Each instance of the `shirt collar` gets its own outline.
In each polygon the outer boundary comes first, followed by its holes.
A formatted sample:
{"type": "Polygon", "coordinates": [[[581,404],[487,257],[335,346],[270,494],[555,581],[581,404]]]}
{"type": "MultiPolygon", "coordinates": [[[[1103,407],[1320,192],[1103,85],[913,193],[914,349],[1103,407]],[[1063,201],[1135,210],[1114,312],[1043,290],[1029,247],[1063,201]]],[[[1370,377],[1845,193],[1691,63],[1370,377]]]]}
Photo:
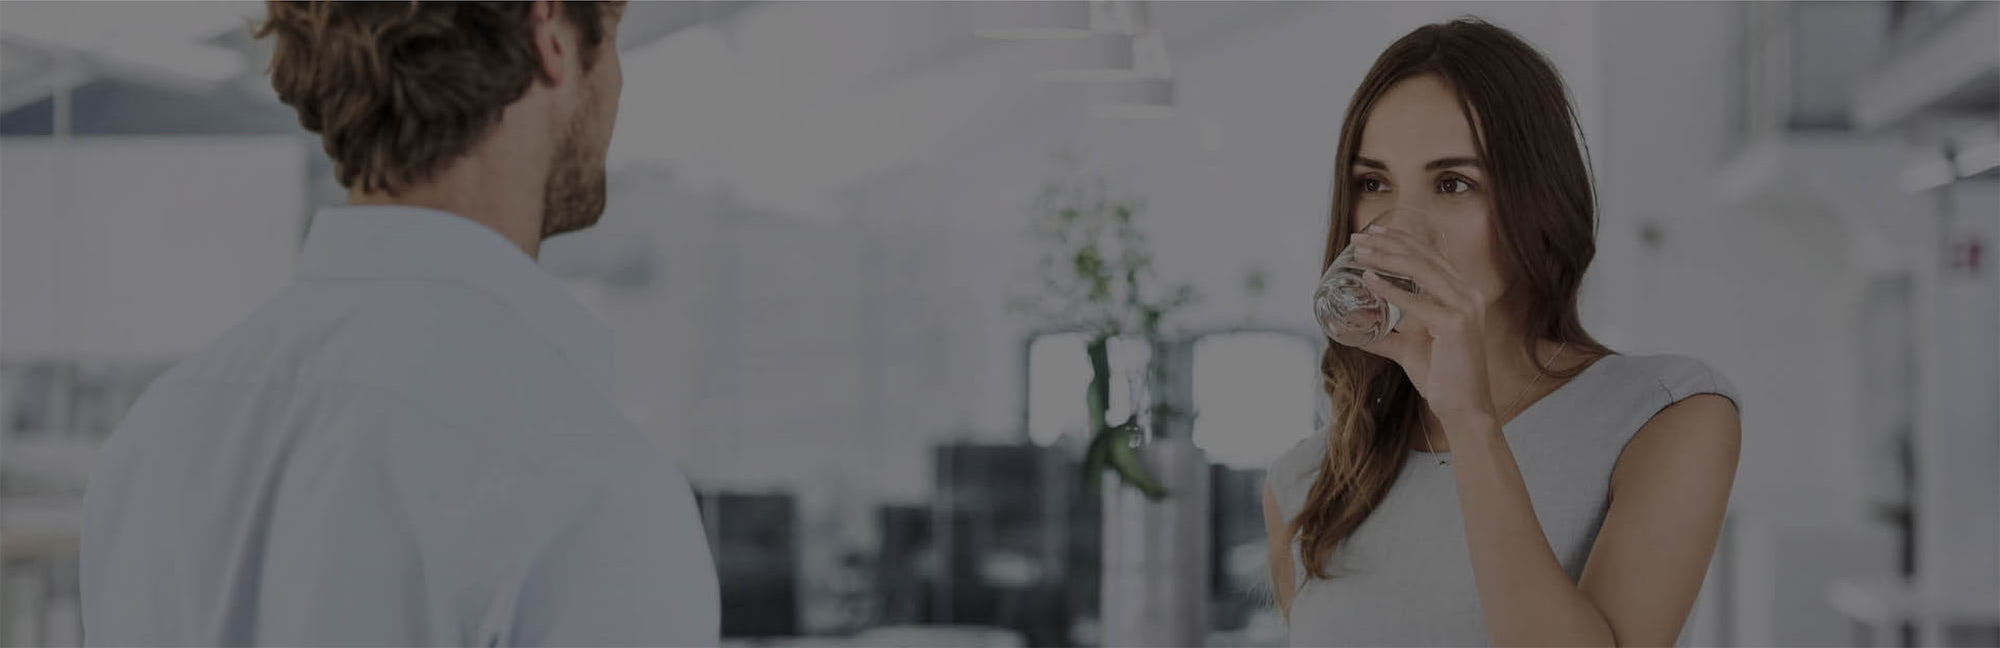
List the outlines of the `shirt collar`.
{"type": "Polygon", "coordinates": [[[608,331],[562,285],[511,242],[487,226],[452,213],[419,207],[395,205],[345,205],[321,208],[313,220],[300,253],[296,276],[305,279],[413,279],[458,282],[493,295],[509,307],[533,332],[550,340],[601,393],[610,394],[612,356],[608,331]]]}

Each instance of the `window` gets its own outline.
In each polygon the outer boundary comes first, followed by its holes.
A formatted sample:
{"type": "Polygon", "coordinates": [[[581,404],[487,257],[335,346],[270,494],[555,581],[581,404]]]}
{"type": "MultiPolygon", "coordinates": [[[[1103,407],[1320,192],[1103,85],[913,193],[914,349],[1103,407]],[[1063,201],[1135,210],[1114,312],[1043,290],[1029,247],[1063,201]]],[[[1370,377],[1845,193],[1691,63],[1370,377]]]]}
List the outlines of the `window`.
{"type": "MultiPolygon", "coordinates": [[[[1035,444],[1047,446],[1070,434],[1084,435],[1087,425],[1087,390],[1092,375],[1086,351],[1087,334],[1076,332],[1040,334],[1030,341],[1028,367],[1028,434],[1035,444]]],[[[1122,421],[1130,415],[1135,394],[1141,388],[1146,364],[1150,358],[1150,349],[1140,340],[1122,337],[1113,339],[1108,348],[1112,374],[1106,418],[1113,422],[1122,421]]]]}
{"type": "Polygon", "coordinates": [[[1234,468],[1260,468],[1316,428],[1316,409],[1322,399],[1317,390],[1317,348],[1301,337],[1279,332],[1233,332],[1205,336],[1196,342],[1193,353],[1192,395],[1197,416],[1194,422],[1193,442],[1207,452],[1211,460],[1234,468]]]}

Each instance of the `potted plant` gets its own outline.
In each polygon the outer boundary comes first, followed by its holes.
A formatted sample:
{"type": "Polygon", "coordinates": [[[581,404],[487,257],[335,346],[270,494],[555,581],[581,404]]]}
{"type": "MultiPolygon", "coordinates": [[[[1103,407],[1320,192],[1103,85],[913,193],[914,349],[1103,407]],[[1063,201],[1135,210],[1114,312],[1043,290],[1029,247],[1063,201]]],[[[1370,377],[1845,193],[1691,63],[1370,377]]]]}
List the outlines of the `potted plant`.
{"type": "Polygon", "coordinates": [[[1205,632],[1209,550],[1207,460],[1189,438],[1163,435],[1194,416],[1164,396],[1186,349],[1169,340],[1164,328],[1174,315],[1197,302],[1192,285],[1167,283],[1157,277],[1152,251],[1138,219],[1144,204],[1137,197],[1112,193],[1103,177],[1075,172],[1075,166],[1064,159],[1061,174],[1043,187],[1035,202],[1030,231],[1037,251],[1034,290],[1015,301],[1017,310],[1029,312],[1044,326],[1083,331],[1091,375],[1086,394],[1088,435],[1082,464],[1087,492],[1098,491],[1103,496],[1103,573],[1100,615],[1103,645],[1199,645],[1205,632]],[[1124,375],[1133,411],[1122,421],[1106,421],[1115,374],[1110,360],[1113,339],[1136,339],[1152,350],[1142,375],[1124,375]],[[1102,479],[1108,471],[1116,481],[1102,479]]]}

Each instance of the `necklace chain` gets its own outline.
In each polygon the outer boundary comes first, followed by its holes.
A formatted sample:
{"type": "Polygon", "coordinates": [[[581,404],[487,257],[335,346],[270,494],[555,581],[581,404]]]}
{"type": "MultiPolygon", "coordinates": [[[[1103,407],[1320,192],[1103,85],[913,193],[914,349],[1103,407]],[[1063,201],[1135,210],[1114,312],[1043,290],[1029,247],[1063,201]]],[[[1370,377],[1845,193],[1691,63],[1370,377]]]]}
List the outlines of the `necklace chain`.
{"type": "MultiPolygon", "coordinates": [[[[1534,377],[1517,395],[1509,405],[1506,411],[1514,412],[1516,408],[1539,382],[1543,373],[1538,366],[1534,377]]],[[[1445,455],[1438,452],[1438,446],[1434,440],[1428,419],[1422,419],[1427,441],[1430,445],[1431,453],[1438,455],[1438,462],[1440,466],[1449,465],[1449,458],[1445,455]]],[[[1566,348],[1567,343],[1565,340],[1552,355],[1546,364],[1551,366],[1566,348]]]]}

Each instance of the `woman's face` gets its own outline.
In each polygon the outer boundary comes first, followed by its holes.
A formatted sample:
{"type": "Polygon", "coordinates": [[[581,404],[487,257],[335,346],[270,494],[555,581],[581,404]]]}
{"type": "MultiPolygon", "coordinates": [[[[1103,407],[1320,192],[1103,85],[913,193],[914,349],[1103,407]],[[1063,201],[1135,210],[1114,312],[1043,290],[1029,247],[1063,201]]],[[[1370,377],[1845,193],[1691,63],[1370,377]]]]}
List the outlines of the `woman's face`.
{"type": "Polygon", "coordinates": [[[1441,253],[1491,306],[1501,298],[1505,285],[1488,178],[1477,153],[1475,136],[1452,89],[1435,75],[1422,75],[1398,82],[1378,98],[1363,126],[1360,145],[1348,178],[1355,196],[1352,231],[1358,231],[1392,208],[1405,212],[1428,212],[1428,226],[1442,238],[1441,253]]]}

